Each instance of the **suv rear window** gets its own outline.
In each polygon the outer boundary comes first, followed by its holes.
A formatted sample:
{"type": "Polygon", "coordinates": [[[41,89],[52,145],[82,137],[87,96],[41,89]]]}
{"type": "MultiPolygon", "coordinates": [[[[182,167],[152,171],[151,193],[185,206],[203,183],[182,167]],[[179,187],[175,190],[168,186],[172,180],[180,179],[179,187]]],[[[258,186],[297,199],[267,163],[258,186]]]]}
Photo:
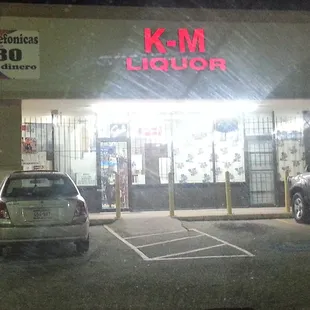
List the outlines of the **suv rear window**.
{"type": "Polygon", "coordinates": [[[71,180],[67,177],[62,175],[45,174],[33,175],[22,174],[18,175],[14,175],[9,178],[6,183],[3,192],[3,196],[8,198],[29,197],[45,197],[62,196],[60,197],[74,196],[78,194],[78,192],[75,186],[71,180]]]}

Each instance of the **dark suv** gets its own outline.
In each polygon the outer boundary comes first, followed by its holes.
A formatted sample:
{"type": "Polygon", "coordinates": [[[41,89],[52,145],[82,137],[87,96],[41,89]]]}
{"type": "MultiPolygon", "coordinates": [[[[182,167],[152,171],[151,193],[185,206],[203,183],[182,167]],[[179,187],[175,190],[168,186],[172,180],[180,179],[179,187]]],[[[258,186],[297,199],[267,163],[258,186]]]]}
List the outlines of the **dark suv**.
{"type": "Polygon", "coordinates": [[[291,200],[292,210],[296,222],[301,223],[310,223],[310,166],[306,166],[306,172],[305,172],[294,177],[289,177],[288,181],[289,183],[289,191],[291,200]]]}

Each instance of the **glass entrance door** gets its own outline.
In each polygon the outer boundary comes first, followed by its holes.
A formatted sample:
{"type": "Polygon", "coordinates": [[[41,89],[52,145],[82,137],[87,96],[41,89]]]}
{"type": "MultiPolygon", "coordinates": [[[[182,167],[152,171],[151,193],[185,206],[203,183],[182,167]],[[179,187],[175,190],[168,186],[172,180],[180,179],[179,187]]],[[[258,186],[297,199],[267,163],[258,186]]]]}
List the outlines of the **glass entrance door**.
{"type": "Polygon", "coordinates": [[[98,179],[102,193],[102,211],[115,210],[115,203],[116,199],[115,190],[115,174],[118,173],[120,181],[120,188],[121,208],[124,210],[129,209],[129,193],[130,179],[129,166],[130,168],[128,153],[129,155],[128,145],[128,141],[114,141],[110,139],[99,139],[97,146],[98,169],[98,179]]]}

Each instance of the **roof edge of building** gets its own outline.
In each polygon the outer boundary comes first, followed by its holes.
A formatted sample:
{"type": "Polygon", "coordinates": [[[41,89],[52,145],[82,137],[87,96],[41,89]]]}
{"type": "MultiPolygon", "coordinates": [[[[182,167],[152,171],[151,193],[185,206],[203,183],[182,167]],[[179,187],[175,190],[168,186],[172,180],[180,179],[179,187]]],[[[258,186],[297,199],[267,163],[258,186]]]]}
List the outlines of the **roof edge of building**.
{"type": "Polygon", "coordinates": [[[26,4],[1,3],[0,6],[0,18],[5,16],[47,18],[74,19],[97,19],[132,20],[151,20],[178,21],[230,22],[271,23],[310,23],[310,12],[306,11],[288,11],[266,10],[225,10],[215,9],[193,8],[162,8],[154,7],[150,8],[140,7],[120,7],[98,6],[62,5],[26,4]]]}

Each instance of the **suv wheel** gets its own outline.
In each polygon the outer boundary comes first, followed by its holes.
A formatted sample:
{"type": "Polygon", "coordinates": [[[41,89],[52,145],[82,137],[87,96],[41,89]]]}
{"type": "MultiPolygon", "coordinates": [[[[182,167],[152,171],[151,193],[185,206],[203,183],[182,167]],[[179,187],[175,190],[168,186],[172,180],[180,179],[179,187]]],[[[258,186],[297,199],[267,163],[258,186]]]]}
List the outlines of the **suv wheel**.
{"type": "Polygon", "coordinates": [[[88,238],[85,240],[81,240],[76,242],[76,251],[79,253],[84,253],[88,251],[89,249],[89,235],[88,238]]]}
{"type": "Polygon", "coordinates": [[[292,199],[293,211],[294,217],[297,223],[308,223],[309,221],[309,208],[306,204],[303,197],[301,193],[298,193],[294,194],[292,199]]]}

